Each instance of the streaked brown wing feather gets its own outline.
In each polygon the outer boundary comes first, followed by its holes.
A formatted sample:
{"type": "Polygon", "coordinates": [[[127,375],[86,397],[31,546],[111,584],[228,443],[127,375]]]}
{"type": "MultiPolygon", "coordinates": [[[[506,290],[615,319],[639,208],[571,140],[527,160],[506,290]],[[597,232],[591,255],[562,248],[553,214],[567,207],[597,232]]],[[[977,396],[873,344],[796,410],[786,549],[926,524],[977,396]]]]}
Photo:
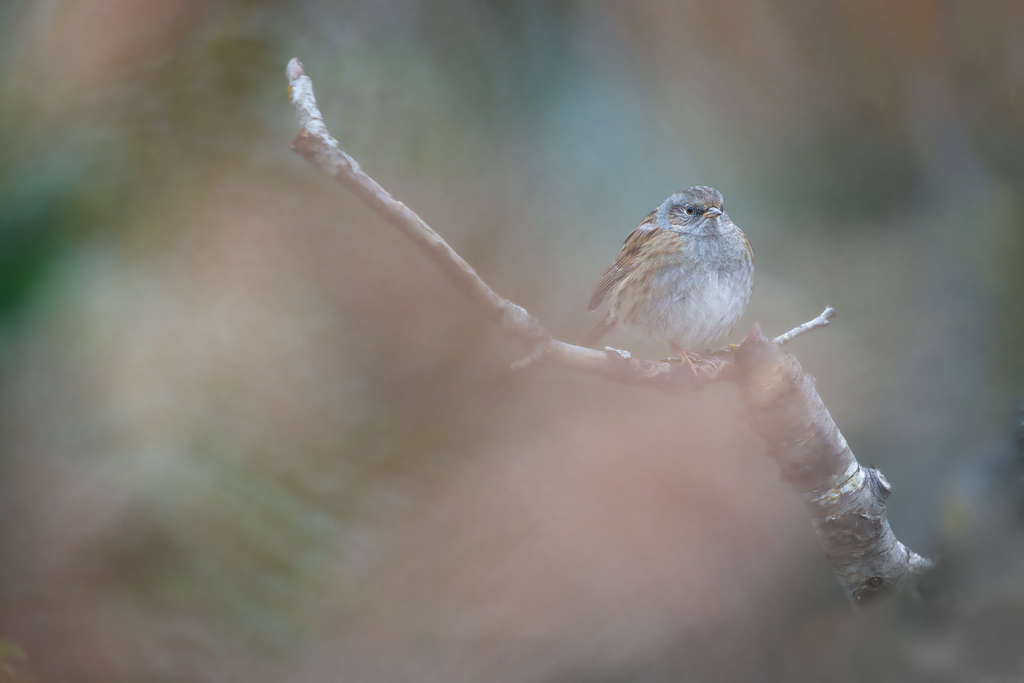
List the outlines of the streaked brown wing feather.
{"type": "Polygon", "coordinates": [[[655,226],[655,219],[656,211],[652,211],[627,237],[620,253],[613,264],[603,274],[589,300],[587,310],[592,311],[596,309],[603,303],[611,289],[634,269],[636,264],[635,258],[649,240],[662,229],[655,226]]]}
{"type": "Polygon", "coordinates": [[[615,323],[611,319],[610,314],[606,314],[604,318],[592,327],[579,344],[584,347],[592,347],[610,330],[615,327],[615,323]]]}

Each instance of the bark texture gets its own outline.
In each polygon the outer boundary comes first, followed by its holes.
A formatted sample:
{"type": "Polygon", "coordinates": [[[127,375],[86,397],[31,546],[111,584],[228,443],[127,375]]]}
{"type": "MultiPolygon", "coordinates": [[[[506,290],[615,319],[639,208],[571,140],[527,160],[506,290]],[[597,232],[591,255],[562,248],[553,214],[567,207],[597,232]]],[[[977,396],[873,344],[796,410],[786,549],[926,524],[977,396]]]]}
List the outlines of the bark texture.
{"type": "Polygon", "coordinates": [[[917,581],[932,564],[897,540],[887,520],[885,501],[893,490],[878,468],[861,466],[816,391],[814,378],[804,372],[798,361],[778,344],[764,336],[756,324],[737,351],[737,380],[754,429],[768,444],[768,453],[779,466],[781,476],[798,494],[808,510],[819,545],[850,598],[855,601],[862,601],[896,589],[916,587],[917,581]]]}

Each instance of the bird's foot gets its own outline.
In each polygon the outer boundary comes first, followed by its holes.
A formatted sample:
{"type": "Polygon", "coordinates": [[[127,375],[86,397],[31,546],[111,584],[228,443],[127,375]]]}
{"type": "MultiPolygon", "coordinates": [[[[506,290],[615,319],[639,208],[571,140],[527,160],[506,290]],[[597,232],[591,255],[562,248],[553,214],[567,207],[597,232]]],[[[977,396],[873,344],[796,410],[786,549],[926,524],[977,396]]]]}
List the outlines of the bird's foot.
{"type": "Polygon", "coordinates": [[[692,374],[697,375],[698,373],[694,364],[697,362],[703,362],[704,358],[701,354],[685,350],[675,345],[670,343],[672,348],[679,356],[663,359],[662,362],[685,364],[692,374]]]}

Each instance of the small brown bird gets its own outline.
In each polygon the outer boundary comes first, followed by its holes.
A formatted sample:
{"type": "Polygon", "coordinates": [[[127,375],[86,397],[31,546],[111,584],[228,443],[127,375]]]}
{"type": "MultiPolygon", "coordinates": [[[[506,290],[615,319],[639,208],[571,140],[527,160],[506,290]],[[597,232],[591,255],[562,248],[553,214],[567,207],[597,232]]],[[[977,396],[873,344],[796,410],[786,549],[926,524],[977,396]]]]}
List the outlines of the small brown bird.
{"type": "Polygon", "coordinates": [[[729,333],[746,308],[752,291],[753,257],[749,240],[726,214],[721,194],[711,187],[695,186],[674,194],[648,215],[628,236],[618,257],[601,278],[589,301],[588,311],[594,311],[608,298],[610,311],[585,337],[582,345],[591,346],[616,325],[625,325],[653,338],[666,341],[681,358],[687,358],[687,350],[702,349],[729,333]]]}

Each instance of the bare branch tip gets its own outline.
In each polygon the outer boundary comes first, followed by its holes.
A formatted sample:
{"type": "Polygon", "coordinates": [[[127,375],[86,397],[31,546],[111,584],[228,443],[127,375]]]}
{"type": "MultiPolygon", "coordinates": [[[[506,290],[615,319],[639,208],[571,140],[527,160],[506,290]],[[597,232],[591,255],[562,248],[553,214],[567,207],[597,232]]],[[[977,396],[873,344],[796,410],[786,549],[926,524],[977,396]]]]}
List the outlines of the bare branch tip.
{"type": "MultiPolygon", "coordinates": [[[[544,342],[535,343],[529,354],[525,357],[512,363],[510,367],[514,371],[520,371],[540,362],[553,351],[553,340],[546,338],[544,342]]],[[[522,309],[524,313],[526,309],[522,309]]]]}
{"type": "Polygon", "coordinates": [[[544,345],[539,345],[533,349],[529,355],[519,360],[512,363],[510,367],[514,371],[521,371],[540,361],[540,360],[550,349],[544,345]]]}
{"type": "Polygon", "coordinates": [[[825,310],[815,318],[775,338],[773,342],[779,345],[784,345],[799,336],[817,328],[828,326],[830,319],[836,315],[835,309],[828,305],[825,310]]]}
{"type": "Polygon", "coordinates": [[[525,370],[536,362],[535,358],[533,356],[529,356],[514,362],[510,365],[510,369],[517,372],[520,371],[525,370]]]}
{"type": "Polygon", "coordinates": [[[305,75],[305,73],[301,62],[296,58],[292,58],[289,62],[286,69],[286,74],[290,81],[305,75]]]}

